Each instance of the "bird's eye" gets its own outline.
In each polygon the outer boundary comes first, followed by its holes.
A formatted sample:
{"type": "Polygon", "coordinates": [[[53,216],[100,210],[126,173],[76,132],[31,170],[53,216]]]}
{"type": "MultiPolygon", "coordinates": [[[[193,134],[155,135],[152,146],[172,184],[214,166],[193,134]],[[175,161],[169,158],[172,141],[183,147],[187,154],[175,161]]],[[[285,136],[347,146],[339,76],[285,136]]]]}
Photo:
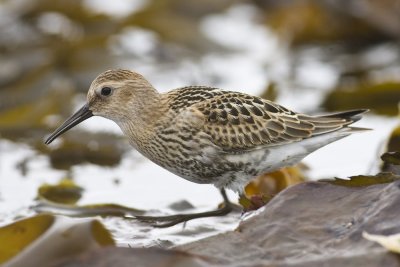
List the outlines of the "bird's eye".
{"type": "Polygon", "coordinates": [[[101,95],[104,96],[109,96],[111,94],[112,90],[110,87],[103,87],[101,90],[101,95]]]}

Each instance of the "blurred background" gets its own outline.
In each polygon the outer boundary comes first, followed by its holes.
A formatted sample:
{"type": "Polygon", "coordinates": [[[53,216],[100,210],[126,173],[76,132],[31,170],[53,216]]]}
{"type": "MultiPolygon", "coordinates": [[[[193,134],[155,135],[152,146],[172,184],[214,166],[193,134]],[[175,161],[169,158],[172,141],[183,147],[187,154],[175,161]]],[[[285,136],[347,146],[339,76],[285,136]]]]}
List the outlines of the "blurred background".
{"type": "MultiPolygon", "coordinates": [[[[102,118],[92,118],[66,134],[51,146],[44,146],[43,141],[55,128],[84,103],[89,84],[99,73],[112,68],[129,68],[142,74],[161,92],[187,85],[206,85],[258,95],[277,102],[299,112],[320,113],[359,108],[370,108],[370,113],[356,126],[374,128],[371,132],[355,135],[328,146],[313,154],[304,161],[308,169],[305,175],[310,179],[342,177],[359,174],[377,173],[381,165],[379,155],[386,150],[391,133],[398,123],[398,105],[400,98],[400,2],[396,0],[251,0],[202,0],[117,0],[111,1],[87,0],[1,0],[0,8],[0,225],[30,213],[29,206],[33,204],[39,187],[45,183],[56,184],[64,178],[77,184],[80,203],[112,202],[147,209],[160,209],[179,199],[187,199],[197,207],[214,207],[220,200],[219,194],[212,186],[193,184],[171,174],[146,160],[129,146],[116,125],[102,118]]],[[[400,138],[391,145],[398,148],[400,138]]],[[[121,223],[113,221],[114,227],[121,223]]]]}

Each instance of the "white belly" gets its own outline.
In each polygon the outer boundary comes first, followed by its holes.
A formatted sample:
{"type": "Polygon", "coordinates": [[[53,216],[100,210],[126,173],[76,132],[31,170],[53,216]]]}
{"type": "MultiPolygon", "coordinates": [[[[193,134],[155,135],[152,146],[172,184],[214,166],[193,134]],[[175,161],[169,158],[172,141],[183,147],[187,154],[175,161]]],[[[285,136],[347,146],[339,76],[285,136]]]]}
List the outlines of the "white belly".
{"type": "Polygon", "coordinates": [[[225,187],[237,192],[242,192],[246,184],[255,177],[264,173],[274,171],[283,167],[290,166],[296,164],[312,152],[332,142],[342,138],[350,134],[349,132],[341,132],[339,131],[303,140],[302,141],[284,145],[258,149],[246,152],[242,154],[230,154],[225,156],[225,159],[230,162],[247,163],[246,167],[241,171],[237,172],[228,172],[216,182],[214,184],[217,188],[225,187]]]}

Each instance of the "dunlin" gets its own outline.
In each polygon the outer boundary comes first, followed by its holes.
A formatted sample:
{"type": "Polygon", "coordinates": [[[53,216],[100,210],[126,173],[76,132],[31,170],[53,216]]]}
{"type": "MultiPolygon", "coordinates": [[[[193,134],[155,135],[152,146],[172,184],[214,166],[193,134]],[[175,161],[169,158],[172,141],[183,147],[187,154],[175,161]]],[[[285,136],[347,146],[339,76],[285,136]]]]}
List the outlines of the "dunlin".
{"type": "Polygon", "coordinates": [[[127,70],[118,69],[105,71],[93,81],[88,92],[86,104],[52,133],[45,143],[49,144],[56,138],[71,128],[92,116],[101,116],[112,120],[120,127],[132,146],[153,162],[183,178],[196,183],[215,185],[221,191],[225,204],[223,208],[208,212],[157,217],[142,216],[137,219],[158,222],[163,222],[161,226],[169,226],[192,219],[202,217],[223,215],[231,212],[231,205],[225,193],[225,188],[241,193],[248,182],[253,178],[263,173],[273,171],[282,167],[295,164],[312,152],[321,147],[363,129],[348,126],[361,118],[361,114],[367,111],[363,109],[319,116],[315,116],[297,113],[268,100],[242,93],[221,90],[217,88],[202,86],[190,86],[176,89],[166,93],[160,93],[140,74],[127,70]]]}

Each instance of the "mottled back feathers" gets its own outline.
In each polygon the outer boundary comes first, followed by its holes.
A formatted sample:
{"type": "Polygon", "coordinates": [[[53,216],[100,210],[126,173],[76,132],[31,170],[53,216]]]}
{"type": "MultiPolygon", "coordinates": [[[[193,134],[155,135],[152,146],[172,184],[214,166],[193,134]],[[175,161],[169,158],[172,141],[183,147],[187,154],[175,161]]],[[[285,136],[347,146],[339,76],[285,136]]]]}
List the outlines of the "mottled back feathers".
{"type": "MultiPolygon", "coordinates": [[[[200,112],[203,116],[204,120],[202,130],[209,135],[212,142],[224,150],[231,151],[244,151],[258,147],[273,146],[294,142],[317,135],[334,131],[354,122],[351,116],[343,116],[339,113],[334,116],[312,116],[296,113],[270,101],[257,97],[241,93],[225,91],[215,88],[197,86],[192,87],[186,87],[174,90],[168,93],[170,100],[170,108],[177,112],[181,112],[189,107],[193,110],[200,112]]],[[[355,115],[365,112],[365,110],[355,111],[355,115]]]]}

